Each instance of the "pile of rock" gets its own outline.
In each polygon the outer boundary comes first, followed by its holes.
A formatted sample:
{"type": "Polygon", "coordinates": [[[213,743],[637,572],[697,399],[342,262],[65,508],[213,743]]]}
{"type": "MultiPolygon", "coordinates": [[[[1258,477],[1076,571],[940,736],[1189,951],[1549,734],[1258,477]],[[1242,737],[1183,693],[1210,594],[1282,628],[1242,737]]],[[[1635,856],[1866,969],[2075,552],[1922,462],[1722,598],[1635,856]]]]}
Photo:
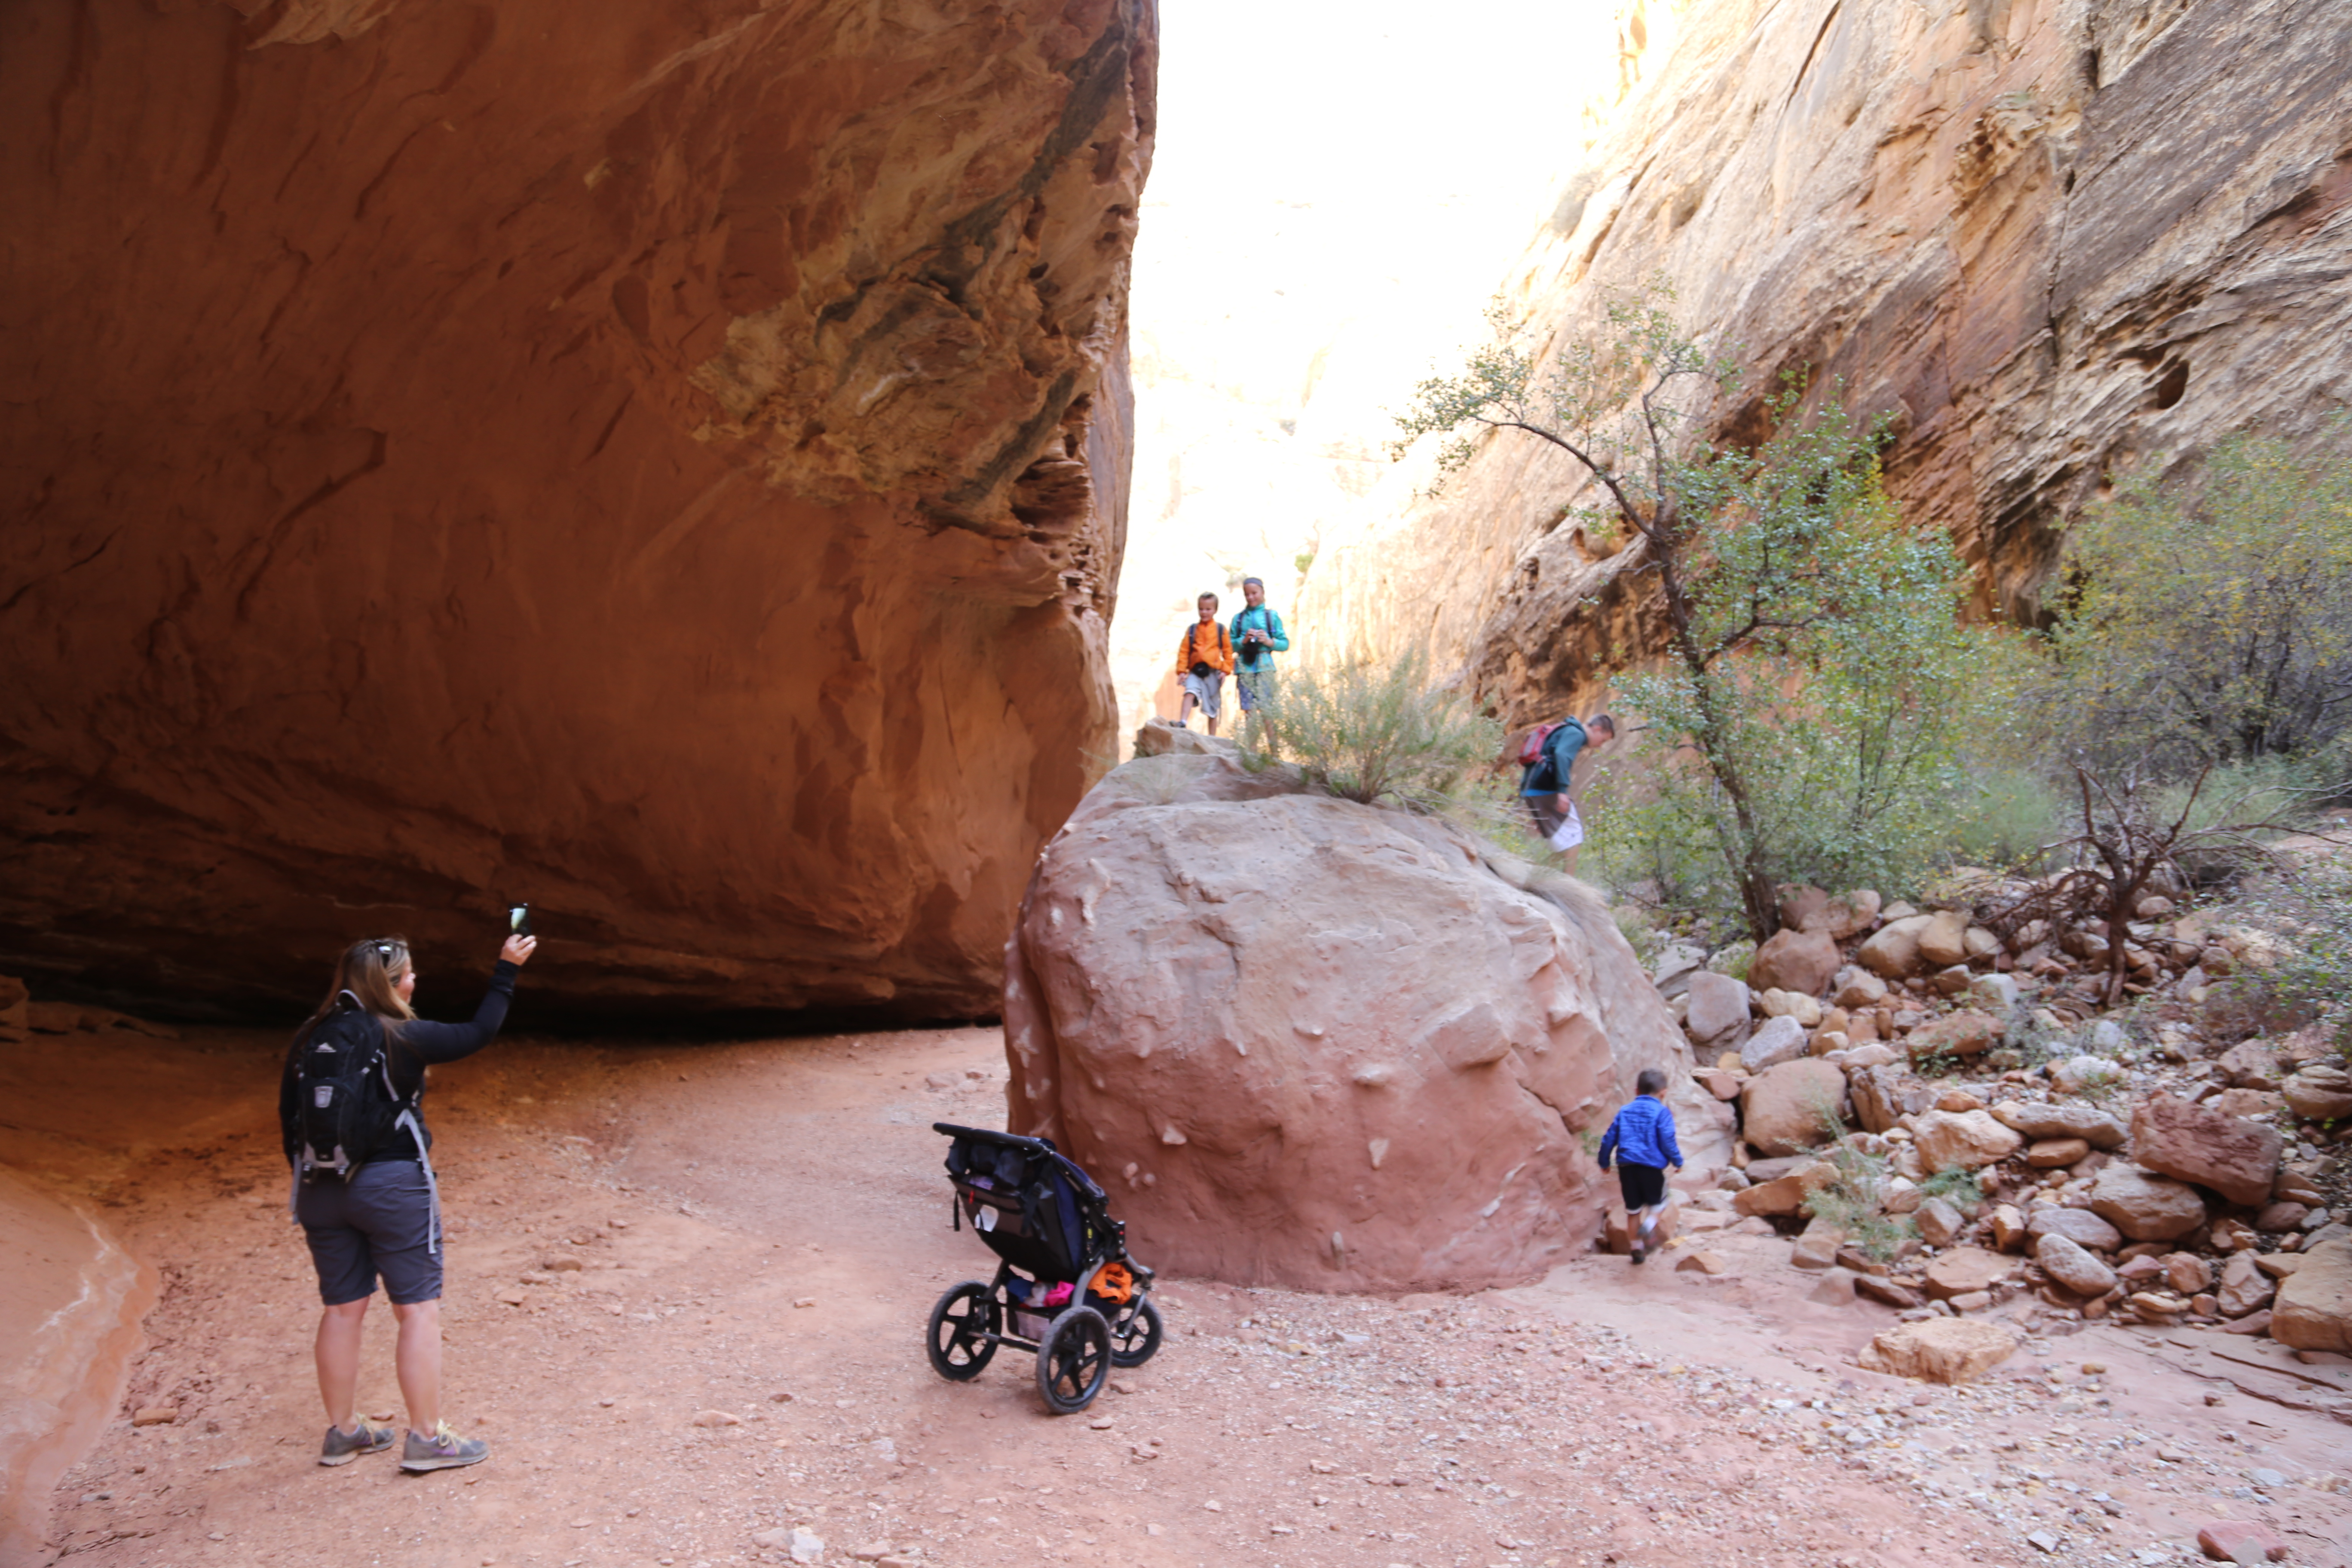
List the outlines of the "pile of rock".
{"type": "Polygon", "coordinates": [[[2122,1026],[2059,1004],[2053,977],[2088,960],[2026,931],[2007,943],[1960,910],[1883,908],[1877,894],[1785,888],[1782,931],[1754,952],[1742,979],[1687,946],[1667,953],[1654,972],[1698,1054],[1700,1085],[1737,1110],[1739,1140],[1718,1192],[1699,1194],[1684,1229],[1747,1223],[1793,1236],[1796,1266],[1839,1272],[1838,1289],[1898,1307],[1913,1319],[1986,1312],[2212,1326],[2319,1352],[2352,1342],[2352,1234],[2315,1182],[2322,1149],[2352,1110],[2352,1077],[2313,1038],[2245,1041],[2218,1052],[2204,1037],[2189,992],[2237,952],[2147,949],[2178,972],[2176,1002],[2143,1007],[2139,1026],[2156,1036],[2141,1061],[2122,1026]]]}

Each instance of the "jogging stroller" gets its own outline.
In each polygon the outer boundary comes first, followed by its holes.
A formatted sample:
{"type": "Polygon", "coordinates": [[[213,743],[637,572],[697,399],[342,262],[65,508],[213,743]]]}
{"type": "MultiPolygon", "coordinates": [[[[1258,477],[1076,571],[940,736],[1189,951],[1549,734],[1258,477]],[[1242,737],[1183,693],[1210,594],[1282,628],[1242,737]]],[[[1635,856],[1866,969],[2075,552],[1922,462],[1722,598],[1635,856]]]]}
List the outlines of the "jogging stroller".
{"type": "Polygon", "coordinates": [[[1162,1317],[1149,1298],[1154,1272],[1127,1255],[1123,1223],[1110,1217],[1107,1194],[1079,1166],[1059,1153],[1051,1141],[937,1122],[933,1130],[952,1139],[945,1165],[954,1190],[952,1222],[959,1230],[966,1218],[1001,1261],[992,1280],[959,1282],[940,1298],[929,1316],[926,1346],[933,1369],[950,1381],[970,1381],[985,1367],[1001,1343],[1034,1352],[1036,1383],[1045,1404],[1058,1415],[1084,1410],[1099,1394],[1112,1366],[1135,1367],[1151,1359],[1162,1338],[1162,1317]]]}

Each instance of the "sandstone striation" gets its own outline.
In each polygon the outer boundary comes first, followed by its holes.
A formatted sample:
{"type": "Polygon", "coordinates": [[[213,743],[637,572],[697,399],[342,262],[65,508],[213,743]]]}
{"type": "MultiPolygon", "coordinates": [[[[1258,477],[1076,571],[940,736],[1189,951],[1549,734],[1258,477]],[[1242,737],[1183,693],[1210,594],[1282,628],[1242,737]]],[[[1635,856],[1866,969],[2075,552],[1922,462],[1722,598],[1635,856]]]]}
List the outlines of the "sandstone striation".
{"type": "MultiPolygon", "coordinates": [[[[2307,437],[2352,396],[2339,346],[2352,329],[2352,153],[2343,143],[2352,79],[2336,0],[2255,0],[2241,5],[2131,1],[1730,0],[1646,5],[1616,94],[1551,217],[1505,281],[1505,309],[1554,350],[1597,329],[1608,294],[1663,272],[1677,284],[1683,315],[1713,342],[1740,345],[1751,379],[1703,416],[1726,437],[1753,437],[1780,371],[1810,368],[1818,387],[1842,378],[1860,408],[1893,418],[1886,481],[1911,522],[1948,530],[1979,577],[1982,607],[2029,619],[2037,612],[2063,528],[2120,468],[2191,458],[2220,436],[2252,425],[2307,437]]],[[[1426,649],[1517,721],[1593,694],[1627,650],[1655,647],[1643,552],[1587,536],[1572,511],[1588,501],[1582,471],[1537,441],[1496,435],[1438,497],[1369,537],[1324,542],[1297,616],[1356,647],[1426,649]]]]}
{"type": "Polygon", "coordinates": [[[1595,1238],[1616,1183],[1601,1174],[1579,1136],[1597,1136],[1645,1066],[1667,1068],[1685,1160],[1697,1168],[1727,1161],[1730,1110],[1692,1081],[1690,1047],[1605,910],[1575,882],[1505,858],[1432,820],[1312,795],[1217,756],[1159,755],[1124,764],[1092,791],[1039,862],[1005,957],[1008,1127],[1050,1137],[1110,1187],[1139,1255],[1155,1267],[1237,1282],[1324,1289],[1473,1288],[1532,1279],[1595,1238]]]}
{"type": "Polygon", "coordinates": [[[34,978],[248,1010],[305,1004],[342,940],[401,929],[447,974],[482,948],[502,900],[540,907],[535,1015],[823,1008],[924,1016],[993,1010],[1003,936],[1037,845],[1084,793],[1088,756],[1111,743],[1105,626],[1123,531],[1129,425],[1123,342],[1129,242],[1151,142],[1155,10],[1142,0],[1019,0],[986,9],[878,5],[461,5],[28,0],[0,18],[0,153],[20,240],[0,260],[0,373],[13,413],[0,439],[11,547],[0,570],[0,954],[34,978]]]}

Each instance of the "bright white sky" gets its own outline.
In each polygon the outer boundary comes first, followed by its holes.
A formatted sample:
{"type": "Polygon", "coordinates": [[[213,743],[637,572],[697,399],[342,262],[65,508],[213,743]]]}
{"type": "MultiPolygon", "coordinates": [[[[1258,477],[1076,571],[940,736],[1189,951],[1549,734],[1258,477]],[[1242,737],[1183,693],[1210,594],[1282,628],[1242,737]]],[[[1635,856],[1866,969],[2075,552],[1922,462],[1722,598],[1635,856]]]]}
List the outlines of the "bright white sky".
{"type": "Polygon", "coordinates": [[[1130,726],[1149,700],[1199,591],[1222,592],[1230,616],[1244,572],[1265,576],[1276,605],[1287,611],[1297,556],[1362,500],[1391,429],[1383,410],[1406,405],[1415,382],[1482,333],[1484,308],[1580,160],[1583,105],[1617,70],[1610,0],[1496,0],[1465,9],[1386,0],[1344,7],[1282,0],[1171,0],[1163,6],[1157,152],[1141,216],[1132,298],[1139,427],[1129,546],[1112,642],[1121,707],[1130,726]]]}

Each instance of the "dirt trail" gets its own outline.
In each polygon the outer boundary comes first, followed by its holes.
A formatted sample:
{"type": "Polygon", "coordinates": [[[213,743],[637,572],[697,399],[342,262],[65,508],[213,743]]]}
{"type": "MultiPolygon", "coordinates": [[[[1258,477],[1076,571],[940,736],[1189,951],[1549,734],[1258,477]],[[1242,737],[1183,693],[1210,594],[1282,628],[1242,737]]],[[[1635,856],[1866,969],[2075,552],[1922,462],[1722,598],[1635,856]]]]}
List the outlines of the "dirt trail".
{"type": "MultiPolygon", "coordinates": [[[[1045,1415],[1025,1357],[1007,1351],[974,1384],[947,1385],[927,1368],[919,1338],[931,1300],[992,1261],[971,1236],[950,1233],[935,1119],[1002,1121],[1003,1060],[994,1032],[965,1030],[672,1047],[513,1040],[436,1075],[430,1100],[449,1215],[448,1406],[460,1427],[490,1439],[492,1460],[472,1470],[404,1478],[386,1455],[325,1470],[308,1349],[316,1300],[270,1128],[278,1042],[248,1032],[205,1031],[182,1043],[41,1042],[0,1054],[0,1159],[46,1172],[98,1202],[165,1279],[123,1410],[56,1493],[51,1541],[79,1565],[302,1563],[709,1565],[786,1560],[758,1534],[803,1525],[825,1541],[824,1559],[985,1565],[1099,1557],[1155,1565],[1552,1564],[1962,1565],[2193,1560],[2196,1524],[2226,1515],[2273,1521],[2304,1563],[2345,1564],[2352,1429],[2293,1405],[2312,1375],[2220,1363],[2200,1336],[2106,1328],[2039,1342],[1976,1390],[1927,1389],[1855,1371],[1851,1355],[1892,1317],[1872,1305],[1813,1306],[1780,1241],[1708,1237],[1733,1267],[1722,1279],[1594,1256],[1530,1288],[1466,1298],[1316,1297],[1171,1281],[1167,1346],[1080,1418],[1045,1415]],[[133,1429],[131,1410],[173,1405],[175,1424],[133,1429]]],[[[366,1408],[394,1413],[388,1312],[373,1312],[366,1408]]]]}

